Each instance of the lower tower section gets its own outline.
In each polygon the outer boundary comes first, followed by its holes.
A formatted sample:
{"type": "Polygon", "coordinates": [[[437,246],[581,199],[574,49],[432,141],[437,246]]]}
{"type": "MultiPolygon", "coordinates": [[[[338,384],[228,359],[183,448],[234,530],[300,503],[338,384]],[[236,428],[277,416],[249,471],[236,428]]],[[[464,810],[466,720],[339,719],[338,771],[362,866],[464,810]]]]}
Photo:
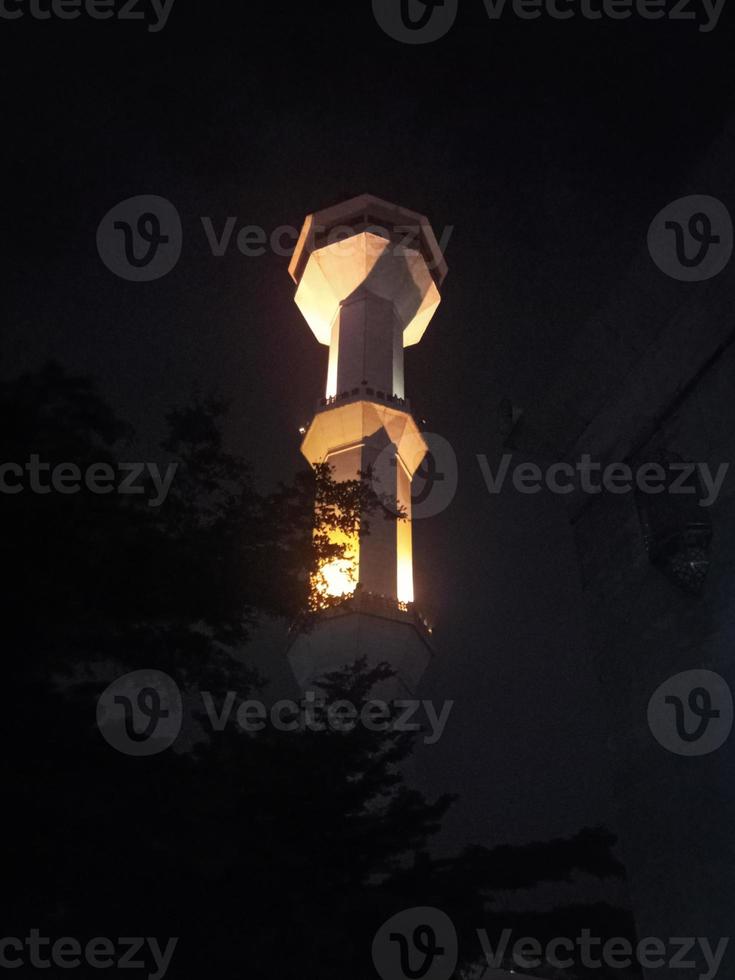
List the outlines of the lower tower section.
{"type": "Polygon", "coordinates": [[[359,591],[338,606],[321,613],[312,630],[296,635],[289,651],[289,661],[296,680],[302,690],[313,689],[324,675],[364,658],[369,668],[387,662],[395,672],[394,681],[386,683],[381,693],[391,697],[412,697],[432,656],[431,629],[411,607],[400,609],[396,603],[379,596],[361,595],[359,591]]]}
{"type": "Polygon", "coordinates": [[[325,674],[364,657],[370,667],[386,661],[396,672],[395,684],[389,686],[396,695],[412,695],[431,655],[430,629],[415,611],[411,522],[411,480],[426,452],[425,442],[404,400],[364,385],[322,402],[305,436],[301,450],[312,465],[328,463],[334,481],[349,481],[369,473],[372,490],[381,503],[362,515],[360,530],[351,540],[342,534],[334,539],[343,549],[343,556],[323,564],[313,588],[330,598],[343,600],[320,613],[310,631],[299,635],[290,648],[289,659],[299,685],[306,690],[325,674]]]}

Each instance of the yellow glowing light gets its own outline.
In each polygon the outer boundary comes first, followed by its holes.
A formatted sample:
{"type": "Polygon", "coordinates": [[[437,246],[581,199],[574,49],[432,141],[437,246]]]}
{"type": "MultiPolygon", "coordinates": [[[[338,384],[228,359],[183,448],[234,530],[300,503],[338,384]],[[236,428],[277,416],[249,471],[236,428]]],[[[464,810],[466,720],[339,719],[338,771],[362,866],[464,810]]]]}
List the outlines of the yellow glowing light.
{"type": "Polygon", "coordinates": [[[333,398],[337,393],[338,360],[339,352],[339,319],[333,325],[332,329],[328,365],[328,370],[326,392],[326,398],[333,398]]]}
{"type": "Polygon", "coordinates": [[[316,587],[320,594],[332,597],[339,597],[354,593],[357,583],[354,577],[354,563],[346,559],[333,561],[323,566],[319,573],[321,580],[317,582],[316,587]]]}
{"type": "Polygon", "coordinates": [[[396,581],[397,589],[397,598],[400,603],[412,603],[414,599],[414,592],[412,558],[411,490],[411,474],[402,464],[397,467],[397,500],[403,515],[397,522],[396,527],[397,577],[396,581]]]}
{"type": "Polygon", "coordinates": [[[322,564],[312,583],[313,589],[319,596],[328,597],[339,597],[349,595],[355,591],[358,581],[359,559],[359,538],[357,534],[351,534],[335,529],[329,529],[328,534],[329,544],[340,545],[343,549],[344,557],[333,559],[322,564]]]}
{"type": "Polygon", "coordinates": [[[412,562],[412,546],[411,523],[409,519],[399,519],[397,523],[397,598],[399,603],[412,603],[414,599],[414,592],[412,562]]]}

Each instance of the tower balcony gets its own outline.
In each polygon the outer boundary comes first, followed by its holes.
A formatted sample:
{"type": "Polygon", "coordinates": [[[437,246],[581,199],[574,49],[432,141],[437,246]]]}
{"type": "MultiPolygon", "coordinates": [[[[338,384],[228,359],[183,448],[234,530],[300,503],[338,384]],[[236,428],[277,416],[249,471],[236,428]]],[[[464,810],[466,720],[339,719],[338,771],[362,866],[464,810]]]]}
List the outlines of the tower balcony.
{"type": "Polygon", "coordinates": [[[355,591],[332,605],[317,612],[308,612],[294,622],[288,632],[293,635],[302,633],[309,624],[337,617],[354,614],[365,614],[414,626],[429,646],[432,642],[433,628],[429,621],[413,602],[399,602],[392,596],[370,592],[358,587],[355,591]]]}
{"type": "Polygon", "coordinates": [[[335,395],[319,398],[315,405],[315,412],[319,412],[352,402],[365,401],[379,402],[404,412],[411,414],[411,405],[409,399],[368,385],[361,385],[335,395]]]}

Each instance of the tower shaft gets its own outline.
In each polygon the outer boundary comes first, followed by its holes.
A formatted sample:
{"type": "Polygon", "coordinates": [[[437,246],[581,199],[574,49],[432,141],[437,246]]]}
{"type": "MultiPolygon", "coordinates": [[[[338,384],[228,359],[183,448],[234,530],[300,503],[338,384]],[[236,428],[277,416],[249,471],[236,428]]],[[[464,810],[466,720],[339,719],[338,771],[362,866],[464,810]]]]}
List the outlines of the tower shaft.
{"type": "Polygon", "coordinates": [[[337,316],[332,326],[326,395],[330,397],[349,391],[358,386],[368,386],[385,394],[404,398],[403,327],[391,301],[374,295],[366,290],[342,302],[337,316]]]}

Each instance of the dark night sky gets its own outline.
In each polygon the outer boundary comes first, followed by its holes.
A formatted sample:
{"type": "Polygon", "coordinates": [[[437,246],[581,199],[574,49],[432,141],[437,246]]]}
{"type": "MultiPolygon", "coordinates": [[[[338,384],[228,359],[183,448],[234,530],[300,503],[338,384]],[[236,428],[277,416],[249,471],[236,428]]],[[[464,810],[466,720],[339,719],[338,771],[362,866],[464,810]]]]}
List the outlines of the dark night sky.
{"type": "Polygon", "coordinates": [[[323,385],[327,358],[296,309],[285,257],[212,256],[199,219],[208,215],[219,229],[229,214],[266,229],[299,224],[307,212],[366,191],[429,215],[437,231],[452,224],[444,300],[422,343],[406,355],[407,391],[428,429],[449,438],[459,459],[459,488],[453,506],[415,531],[418,600],[437,622],[438,661],[426,677],[425,697],[457,699],[449,730],[440,744],[422,754],[421,767],[430,785],[463,793],[451,830],[459,841],[519,841],[565,833],[609,817],[604,741],[587,662],[575,557],[561,502],[544,497],[488,496],[475,456],[499,452],[497,405],[504,395],[521,404],[551,380],[575,334],[624,277],[654,214],[675,196],[733,109],[732,30],[725,14],[714,33],[699,33],[694,23],[583,21],[488,21],[481,0],[464,0],[451,34],[432,45],[409,47],[383,35],[367,1],[319,5],[177,2],[165,31],[151,35],[140,22],[3,22],[6,155],[11,165],[4,196],[16,214],[5,218],[10,254],[4,289],[11,305],[1,370],[10,376],[54,357],[76,372],[93,375],[114,406],[137,426],[145,452],[161,430],[164,412],[199,389],[232,399],[231,445],[253,461],[264,486],[291,475],[299,464],[298,433],[323,385]],[[183,259],[167,278],[148,284],[124,283],[101,265],[94,236],[100,219],[118,200],[144,193],[163,195],[179,207],[184,227],[183,259]]]}

